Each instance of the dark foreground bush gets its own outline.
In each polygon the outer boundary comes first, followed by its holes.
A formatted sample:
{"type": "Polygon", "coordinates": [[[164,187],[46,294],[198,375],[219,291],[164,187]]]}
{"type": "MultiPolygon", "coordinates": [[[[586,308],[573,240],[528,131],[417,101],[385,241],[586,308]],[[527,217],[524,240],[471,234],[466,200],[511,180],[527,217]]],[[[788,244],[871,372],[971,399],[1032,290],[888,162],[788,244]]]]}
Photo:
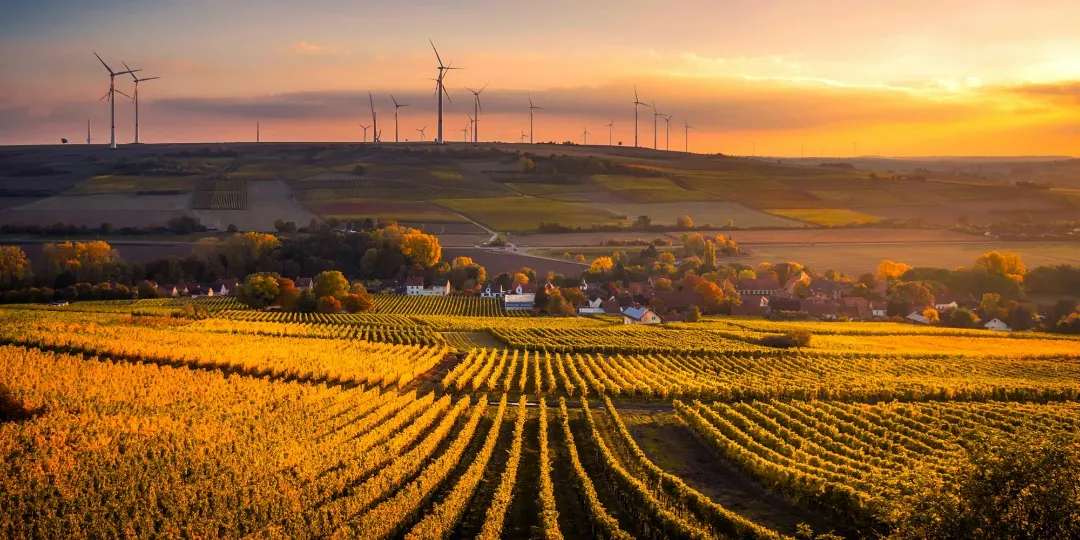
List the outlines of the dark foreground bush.
{"type": "Polygon", "coordinates": [[[14,397],[6,386],[0,383],[0,422],[17,421],[27,420],[41,414],[44,411],[40,409],[29,409],[20,401],[14,397]]]}

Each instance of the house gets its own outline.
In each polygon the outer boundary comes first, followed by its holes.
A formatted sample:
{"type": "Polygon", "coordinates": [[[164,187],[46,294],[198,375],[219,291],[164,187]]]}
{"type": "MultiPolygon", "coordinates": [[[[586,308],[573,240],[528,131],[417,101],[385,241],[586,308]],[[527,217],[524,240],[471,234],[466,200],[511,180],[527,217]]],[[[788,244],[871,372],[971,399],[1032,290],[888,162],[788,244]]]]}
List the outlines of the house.
{"type": "Polygon", "coordinates": [[[295,280],[295,285],[298,290],[303,291],[309,291],[313,289],[313,279],[308,277],[300,277],[295,280]]]}
{"type": "Polygon", "coordinates": [[[424,278],[421,276],[407,278],[406,285],[406,294],[410,296],[418,296],[423,294],[424,288],[424,278]]]}
{"type": "Polygon", "coordinates": [[[614,298],[610,299],[602,302],[603,313],[608,314],[618,314],[622,313],[622,307],[619,302],[614,298]]]}
{"type": "Polygon", "coordinates": [[[870,302],[869,308],[870,306],[871,313],[874,318],[882,318],[887,317],[887,304],[884,302],[870,302]]]}
{"type": "Polygon", "coordinates": [[[638,305],[628,308],[623,311],[623,324],[628,325],[634,324],[643,325],[650,325],[661,324],[663,321],[659,315],[654,312],[649,308],[638,305]]]}
{"type": "Polygon", "coordinates": [[[238,280],[232,279],[226,280],[219,280],[215,282],[211,288],[215,296],[229,296],[234,294],[238,285],[238,280]]]}
{"type": "Polygon", "coordinates": [[[810,277],[803,271],[801,271],[797,274],[790,277],[784,286],[783,290],[793,295],[797,294],[796,287],[800,282],[810,282],[810,277]]]}
{"type": "Polygon", "coordinates": [[[731,280],[731,284],[740,295],[740,296],[747,295],[770,296],[776,294],[780,289],[780,285],[778,280],[770,278],[763,278],[761,279],[737,279],[731,280]]]}
{"type": "Polygon", "coordinates": [[[179,297],[180,293],[179,289],[175,286],[164,286],[158,288],[158,295],[162,297],[179,297]]]}
{"type": "Polygon", "coordinates": [[[577,307],[578,314],[601,314],[605,312],[603,305],[604,301],[603,299],[597,296],[592,296],[582,301],[577,307]]]}
{"type": "Polygon", "coordinates": [[[505,310],[512,310],[533,309],[535,305],[535,293],[528,293],[526,294],[507,294],[503,296],[504,306],[505,310]]]}
{"type": "Polygon", "coordinates": [[[704,308],[704,299],[700,294],[691,290],[689,291],[655,291],[647,295],[651,303],[654,300],[659,300],[668,311],[681,312],[689,310],[692,306],[696,306],[700,308],[704,308]]]}
{"type": "Polygon", "coordinates": [[[800,312],[803,311],[803,304],[801,300],[797,298],[793,298],[789,296],[772,296],[769,300],[770,311],[800,312]]]}
{"type": "Polygon", "coordinates": [[[942,294],[935,298],[935,303],[934,308],[939,311],[943,311],[950,308],[954,309],[972,304],[973,300],[970,295],[960,296],[961,295],[942,294]]]}
{"type": "Polygon", "coordinates": [[[995,317],[989,321],[984,324],[984,328],[990,330],[999,331],[1003,331],[1007,332],[1012,330],[1011,329],[1008,324],[1007,324],[998,318],[995,317]]]}
{"type": "Polygon", "coordinates": [[[838,299],[851,293],[855,285],[853,282],[839,281],[820,279],[811,280],[810,290],[811,294],[838,299]]]}
{"type": "Polygon", "coordinates": [[[929,325],[930,321],[922,313],[928,308],[924,307],[916,307],[910,314],[905,317],[906,320],[913,323],[925,325],[929,325]]]}
{"type": "Polygon", "coordinates": [[[482,288],[480,296],[483,298],[501,298],[504,294],[502,286],[494,282],[489,282],[482,288]]]}
{"type": "Polygon", "coordinates": [[[741,304],[731,306],[731,315],[754,316],[765,316],[769,311],[770,307],[768,297],[761,295],[746,295],[741,297],[741,304]]]}
{"type": "Polygon", "coordinates": [[[518,295],[529,294],[535,294],[537,292],[537,288],[535,284],[527,283],[516,283],[512,285],[510,290],[508,294],[514,294],[518,295]]]}

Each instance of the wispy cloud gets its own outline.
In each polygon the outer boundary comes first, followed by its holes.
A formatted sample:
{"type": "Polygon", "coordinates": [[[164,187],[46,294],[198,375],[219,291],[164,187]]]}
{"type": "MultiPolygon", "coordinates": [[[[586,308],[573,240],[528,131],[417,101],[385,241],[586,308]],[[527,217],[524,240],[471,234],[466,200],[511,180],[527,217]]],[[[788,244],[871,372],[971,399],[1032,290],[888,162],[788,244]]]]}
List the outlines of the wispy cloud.
{"type": "Polygon", "coordinates": [[[291,52],[303,54],[333,54],[337,52],[337,50],[331,47],[307,42],[308,41],[301,41],[293,45],[289,49],[291,52]]]}

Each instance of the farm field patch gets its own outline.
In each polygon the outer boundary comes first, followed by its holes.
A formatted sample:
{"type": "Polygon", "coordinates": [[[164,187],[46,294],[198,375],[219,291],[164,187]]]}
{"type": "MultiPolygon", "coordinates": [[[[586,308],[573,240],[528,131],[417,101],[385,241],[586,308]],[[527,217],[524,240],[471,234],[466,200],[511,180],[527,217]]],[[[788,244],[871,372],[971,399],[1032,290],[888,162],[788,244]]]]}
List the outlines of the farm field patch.
{"type": "Polygon", "coordinates": [[[186,192],[192,190],[198,183],[201,177],[195,176],[161,176],[157,177],[147,176],[100,175],[92,177],[77,184],[65,193],[68,194],[78,195],[91,194],[133,194],[142,193],[151,194],[155,192],[186,192]]]}
{"type": "Polygon", "coordinates": [[[815,208],[813,209],[768,209],[767,212],[798,220],[826,226],[838,226],[852,224],[877,222],[878,218],[872,215],[843,208],[815,208]]]}
{"type": "Polygon", "coordinates": [[[309,202],[308,206],[315,212],[325,217],[334,217],[339,219],[392,218],[402,222],[443,223],[466,223],[467,221],[457,214],[425,202],[397,200],[361,199],[344,199],[328,201],[309,202]]]}
{"type": "Polygon", "coordinates": [[[648,215],[655,224],[673,225],[680,216],[689,215],[697,226],[708,224],[720,226],[729,220],[742,227],[788,226],[793,227],[801,225],[799,222],[772,215],[748,208],[740,204],[726,201],[697,201],[693,202],[640,204],[623,203],[619,204],[605,203],[595,205],[618,215],[624,215],[632,221],[641,215],[648,215]]]}
{"type": "Polygon", "coordinates": [[[534,197],[504,197],[502,198],[470,199],[456,199],[436,201],[440,205],[455,210],[493,229],[509,231],[518,231],[535,229],[542,222],[554,222],[566,226],[590,227],[595,224],[599,225],[618,224],[625,222],[609,212],[581,205],[534,197]]]}

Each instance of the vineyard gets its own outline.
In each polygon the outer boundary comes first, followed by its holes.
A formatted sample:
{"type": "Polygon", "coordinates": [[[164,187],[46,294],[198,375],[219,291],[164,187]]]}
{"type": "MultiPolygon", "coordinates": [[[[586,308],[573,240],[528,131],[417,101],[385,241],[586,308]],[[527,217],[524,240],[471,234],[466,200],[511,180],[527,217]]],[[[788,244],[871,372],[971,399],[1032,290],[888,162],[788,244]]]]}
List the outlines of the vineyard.
{"type": "Polygon", "coordinates": [[[375,296],[375,310],[354,315],[248,311],[231,297],[80,302],[65,307],[0,306],[0,538],[50,537],[59,529],[78,537],[122,536],[405,538],[784,538],[829,532],[849,538],[888,534],[898,504],[917,477],[952,482],[969,449],[987,436],[1048,437],[1080,433],[1080,341],[1054,336],[931,329],[889,324],[781,323],[725,318],[652,327],[625,326],[613,318],[526,317],[506,312],[494,298],[375,296]],[[759,346],[760,337],[806,327],[815,335],[809,347],[784,350],[759,346]],[[210,316],[196,320],[172,315],[191,301],[206,306],[210,316]]]}
{"type": "Polygon", "coordinates": [[[195,192],[192,208],[198,210],[246,210],[248,206],[248,187],[247,180],[243,179],[229,178],[231,179],[207,179],[200,182],[195,192]]]}

